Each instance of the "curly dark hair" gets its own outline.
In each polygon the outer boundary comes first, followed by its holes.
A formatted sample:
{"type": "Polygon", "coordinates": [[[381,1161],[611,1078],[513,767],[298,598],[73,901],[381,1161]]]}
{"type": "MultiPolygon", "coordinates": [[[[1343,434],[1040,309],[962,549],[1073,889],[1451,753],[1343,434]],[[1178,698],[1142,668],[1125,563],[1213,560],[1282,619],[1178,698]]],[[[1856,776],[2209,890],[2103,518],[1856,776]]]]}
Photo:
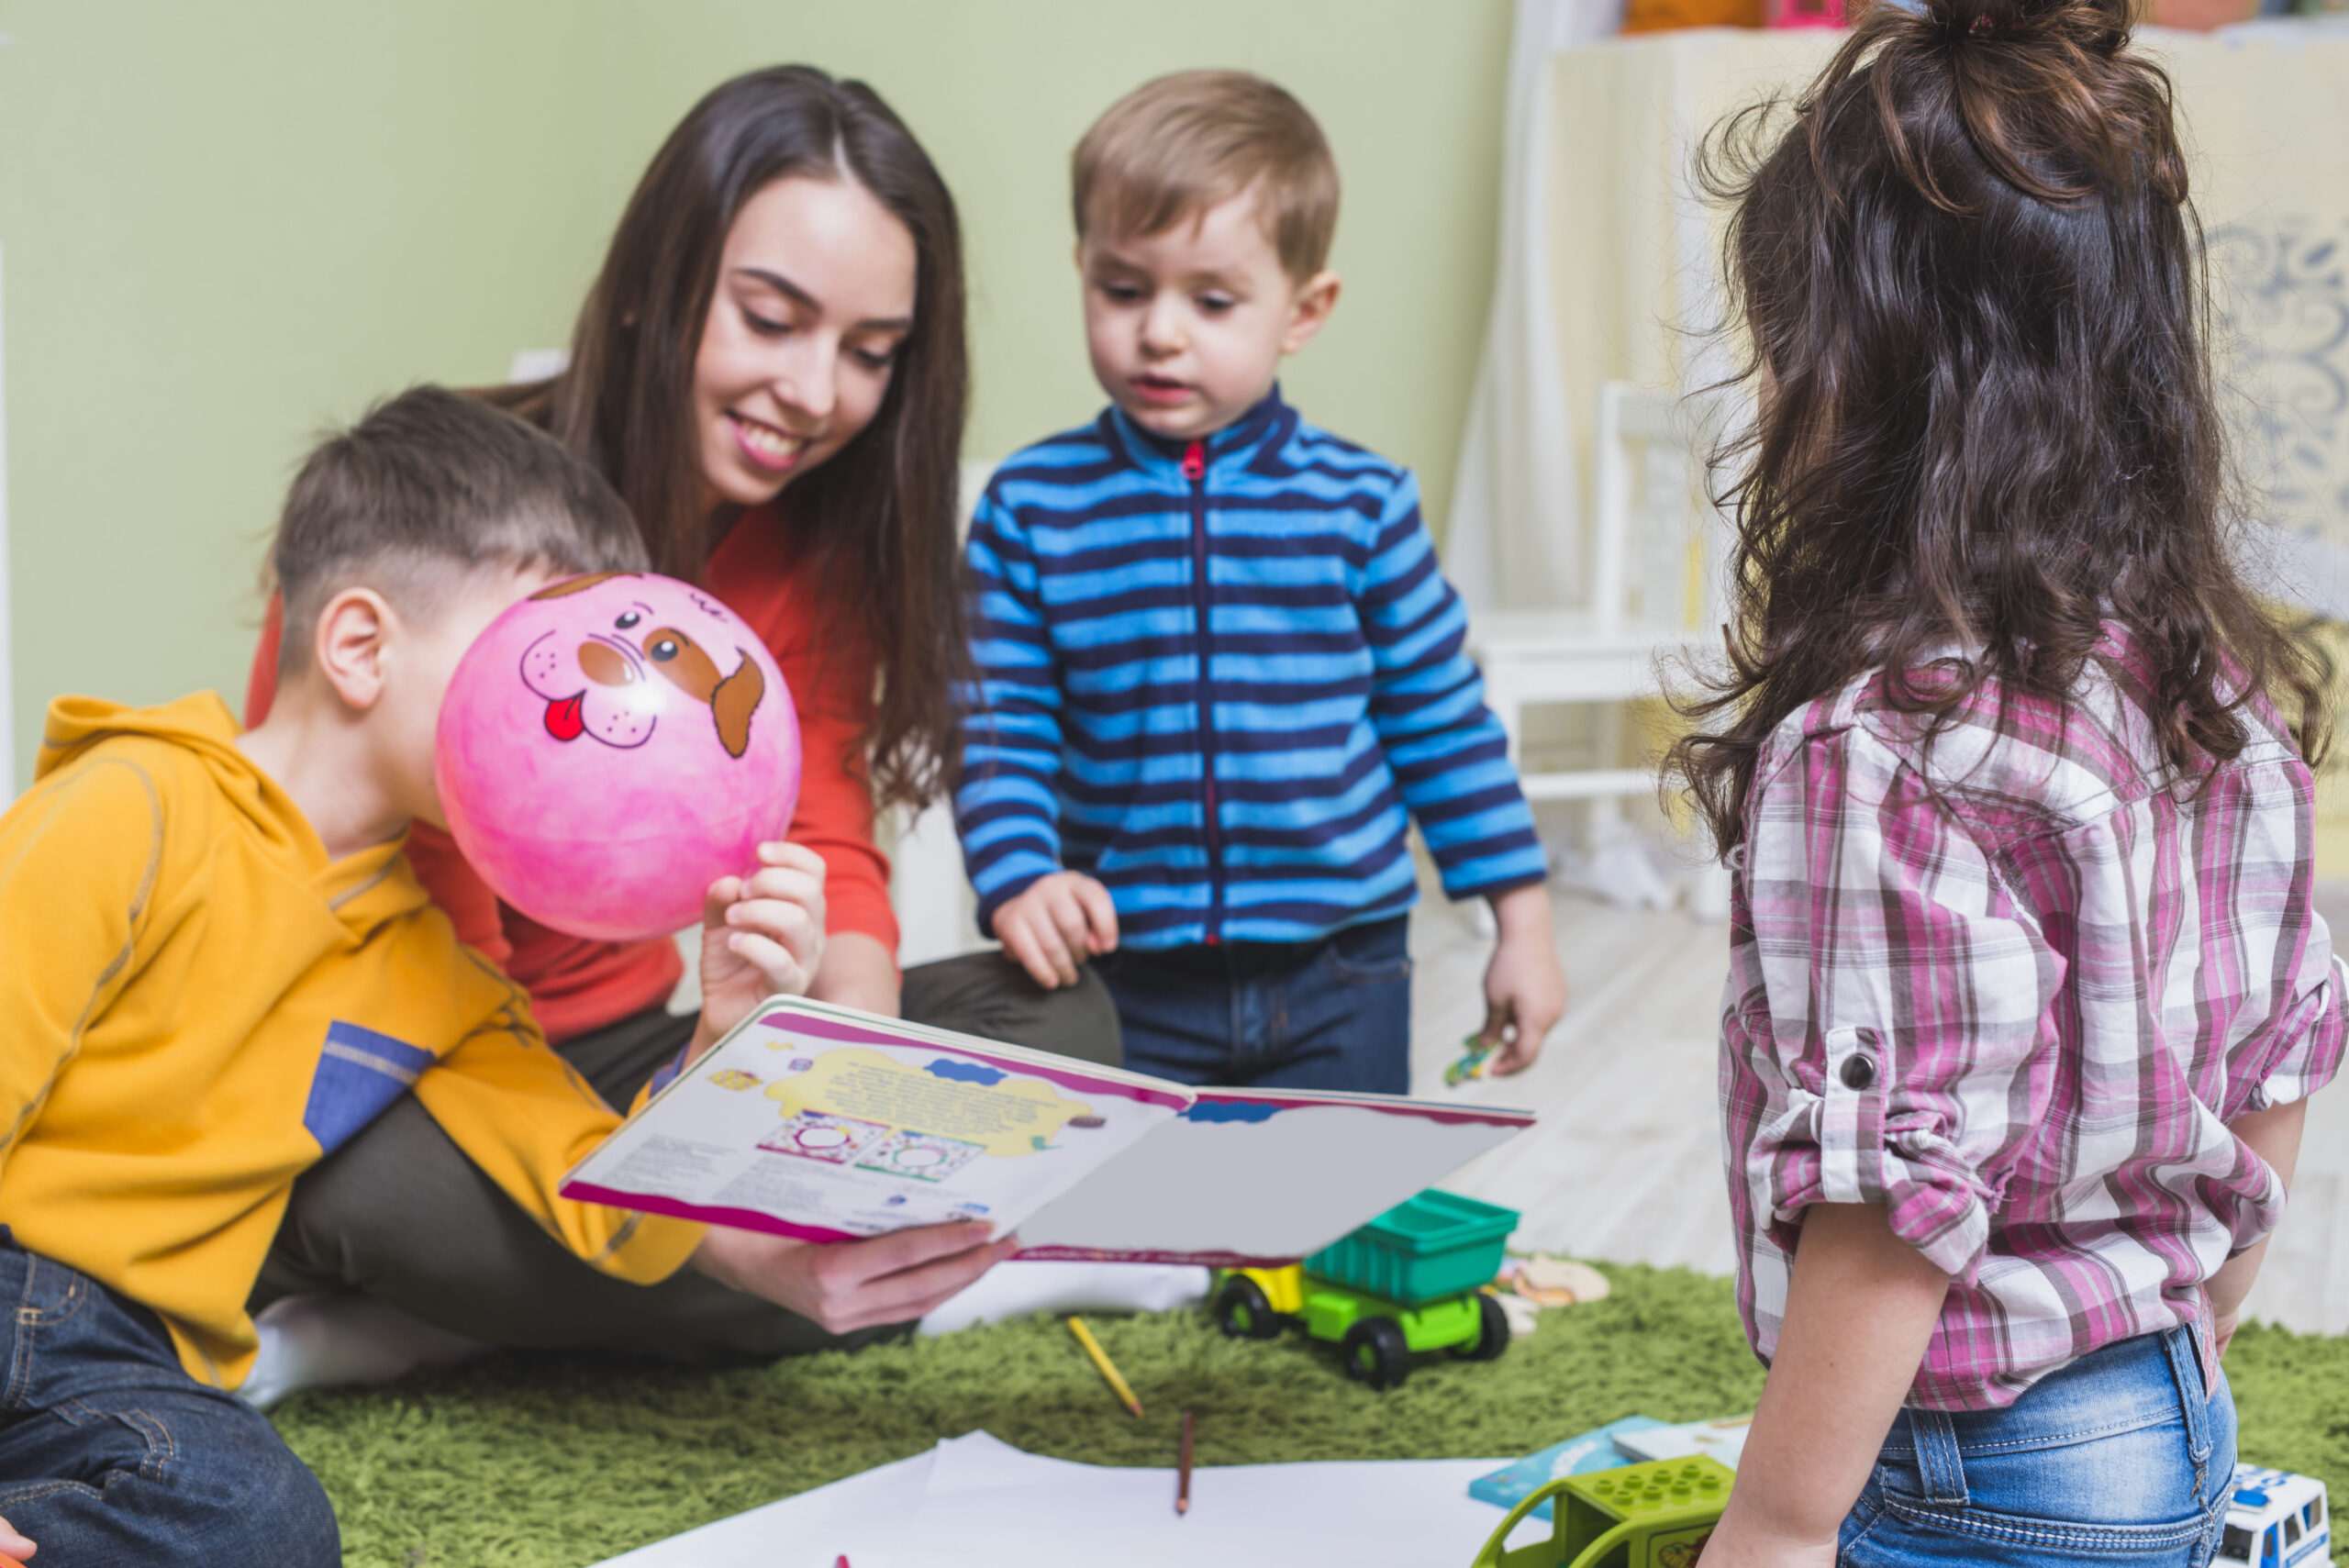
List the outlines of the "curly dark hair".
{"type": "Polygon", "coordinates": [[[1887,671],[1887,699],[1935,732],[1988,684],[2063,702],[2117,624],[2133,647],[2165,762],[2190,784],[2250,740],[2245,701],[2276,701],[2311,762],[2322,754],[2327,721],[2318,662],[2247,592],[2233,562],[2229,475],[2208,351],[2205,261],[2165,72],[2130,48],[2129,0],[1927,0],[1916,10],[1878,0],[1792,108],[1771,101],[1730,117],[1706,139],[1698,176],[1731,209],[1724,252],[1733,317],[1751,331],[1740,381],[1755,392],[1755,418],[1713,456],[1735,527],[1727,663],[1678,699],[1693,728],[1670,755],[1724,855],[1742,841],[1744,807],[1762,745],[1788,714],[1872,670],[1887,671]]]}

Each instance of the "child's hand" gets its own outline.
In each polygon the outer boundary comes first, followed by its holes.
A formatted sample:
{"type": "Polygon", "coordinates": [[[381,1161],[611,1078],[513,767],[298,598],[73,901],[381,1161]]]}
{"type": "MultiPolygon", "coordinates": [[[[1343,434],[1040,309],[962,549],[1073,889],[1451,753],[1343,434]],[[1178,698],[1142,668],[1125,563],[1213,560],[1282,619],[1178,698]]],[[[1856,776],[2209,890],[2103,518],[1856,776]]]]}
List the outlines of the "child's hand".
{"type": "Polygon", "coordinates": [[[762,868],[748,878],[725,877],[713,884],[707,896],[700,966],[704,1010],[693,1048],[696,1056],[772,995],[805,994],[821,962],[825,943],[825,862],[805,847],[777,842],[759,846],[762,868]]]}
{"type": "Polygon", "coordinates": [[[2212,1331],[2215,1352],[2222,1361],[2240,1325],[2239,1310],[2214,1315],[2212,1331]]]}
{"type": "Polygon", "coordinates": [[[1503,1076],[1523,1071],[1537,1059],[1546,1036],[1566,1009],[1567,987],[1553,940],[1547,889],[1539,884],[1510,889],[1490,900],[1500,936],[1485,977],[1488,1018],[1478,1038],[1486,1046],[1497,1047],[1487,1071],[1503,1076]]]}
{"type": "Polygon", "coordinates": [[[1079,965],[1088,958],[1116,950],[1119,939],[1117,915],[1109,894],[1103,884],[1082,873],[1062,872],[1044,876],[996,910],[992,929],[1006,952],[1046,990],[1077,983],[1079,965]]]}
{"type": "Polygon", "coordinates": [[[18,1534],[4,1518],[0,1518],[0,1557],[15,1562],[24,1562],[34,1555],[37,1548],[31,1540],[18,1534]]]}

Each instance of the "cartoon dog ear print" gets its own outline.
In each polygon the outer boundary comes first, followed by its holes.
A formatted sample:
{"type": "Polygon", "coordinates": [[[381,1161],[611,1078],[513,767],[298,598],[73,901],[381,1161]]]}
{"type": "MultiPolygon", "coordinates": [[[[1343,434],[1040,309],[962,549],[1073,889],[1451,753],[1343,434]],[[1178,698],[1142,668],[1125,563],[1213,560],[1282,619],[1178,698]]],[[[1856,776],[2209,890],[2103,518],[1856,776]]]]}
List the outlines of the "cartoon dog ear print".
{"type": "Polygon", "coordinates": [[[585,591],[600,584],[617,577],[641,575],[636,573],[612,571],[573,577],[544,588],[530,595],[531,601],[558,599],[585,591]]]}
{"type": "Polygon", "coordinates": [[[721,677],[717,664],[708,652],[685,633],[664,626],[646,635],[642,649],[656,672],[695,700],[710,704],[721,742],[730,756],[740,759],[747,750],[751,717],[765,694],[763,672],[746,652],[734,674],[721,677]]]}
{"type": "Polygon", "coordinates": [[[740,759],[748,746],[751,717],[764,695],[763,675],[758,664],[745,652],[736,673],[720,683],[713,696],[712,706],[722,745],[733,758],[740,759]]]}

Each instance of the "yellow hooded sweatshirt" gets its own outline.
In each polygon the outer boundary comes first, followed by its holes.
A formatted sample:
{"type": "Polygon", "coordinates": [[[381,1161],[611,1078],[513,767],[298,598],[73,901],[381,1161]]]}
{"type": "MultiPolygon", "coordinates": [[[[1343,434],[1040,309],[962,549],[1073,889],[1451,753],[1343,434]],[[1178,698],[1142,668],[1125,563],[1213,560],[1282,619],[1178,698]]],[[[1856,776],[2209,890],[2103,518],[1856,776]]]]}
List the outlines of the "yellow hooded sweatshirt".
{"type": "Polygon", "coordinates": [[[294,802],[237,750],[238,728],[217,695],[204,694],[147,710],[71,697],[52,704],[33,787],[0,818],[0,1218],[26,1251],[71,1265],[161,1316],[191,1376],[232,1387],[249,1372],[258,1341],[245,1305],[297,1176],[409,1088],[440,1126],[520,1207],[573,1252],[610,1274],[649,1284],[674,1273],[701,1239],[702,1227],[559,1199],[555,1184],[619,1120],[543,1041],[519,989],[457,938],[414,877],[396,840],[334,862],[294,802]]]}

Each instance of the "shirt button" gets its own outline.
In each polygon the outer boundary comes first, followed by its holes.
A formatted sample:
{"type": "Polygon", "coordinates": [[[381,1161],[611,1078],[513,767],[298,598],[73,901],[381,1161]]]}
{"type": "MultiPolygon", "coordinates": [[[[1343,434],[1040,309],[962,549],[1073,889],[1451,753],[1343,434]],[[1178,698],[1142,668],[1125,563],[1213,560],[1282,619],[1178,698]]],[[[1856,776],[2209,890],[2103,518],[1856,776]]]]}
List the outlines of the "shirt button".
{"type": "Polygon", "coordinates": [[[1854,1054],[1846,1058],[1841,1067],[1839,1074],[1843,1084],[1852,1090],[1865,1090],[1873,1084],[1876,1068],[1870,1058],[1863,1054],[1854,1054]]]}

